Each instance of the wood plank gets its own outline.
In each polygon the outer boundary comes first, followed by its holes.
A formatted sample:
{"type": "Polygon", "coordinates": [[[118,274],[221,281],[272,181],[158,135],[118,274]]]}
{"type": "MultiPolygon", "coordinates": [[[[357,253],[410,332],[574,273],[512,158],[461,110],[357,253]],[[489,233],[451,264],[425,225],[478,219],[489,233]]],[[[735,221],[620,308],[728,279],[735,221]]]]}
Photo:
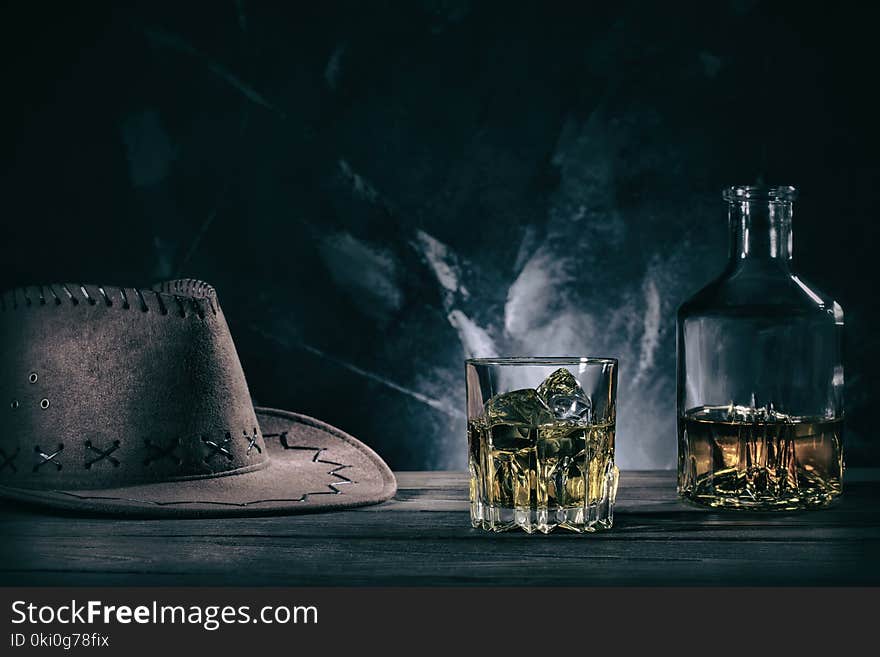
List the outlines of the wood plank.
{"type": "Polygon", "coordinates": [[[880,584],[880,569],[876,557],[880,543],[878,479],[873,473],[848,485],[843,501],[829,510],[800,513],[729,513],[687,506],[678,501],[670,472],[625,472],[612,531],[588,536],[561,533],[533,537],[520,533],[492,534],[469,528],[464,473],[398,473],[399,491],[395,499],[383,505],[315,515],[199,520],[127,520],[44,514],[6,504],[0,507],[0,584],[374,585],[501,585],[810,584],[880,584]]]}

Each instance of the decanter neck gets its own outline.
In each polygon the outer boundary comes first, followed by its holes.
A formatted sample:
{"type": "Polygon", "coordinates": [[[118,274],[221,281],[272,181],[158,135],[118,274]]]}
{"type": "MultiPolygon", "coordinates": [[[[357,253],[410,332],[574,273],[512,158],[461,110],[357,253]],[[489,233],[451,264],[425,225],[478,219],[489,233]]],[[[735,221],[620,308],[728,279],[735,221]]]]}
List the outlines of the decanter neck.
{"type": "Polygon", "coordinates": [[[752,198],[747,197],[725,196],[729,204],[730,253],[731,264],[743,264],[747,261],[773,262],[787,267],[792,257],[792,199],[772,195],[752,198]]]}

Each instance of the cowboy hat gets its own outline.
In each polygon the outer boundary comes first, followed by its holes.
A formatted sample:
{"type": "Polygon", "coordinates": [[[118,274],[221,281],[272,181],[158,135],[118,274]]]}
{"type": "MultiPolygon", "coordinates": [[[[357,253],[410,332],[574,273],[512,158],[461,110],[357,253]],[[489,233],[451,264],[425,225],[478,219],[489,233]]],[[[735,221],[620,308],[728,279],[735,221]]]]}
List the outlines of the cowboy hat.
{"type": "Polygon", "coordinates": [[[12,289],[0,296],[0,497],[62,509],[112,514],[162,516],[250,515],[319,511],[378,503],[393,496],[397,488],[390,469],[371,449],[348,434],[319,420],[285,410],[254,408],[229,329],[213,288],[204,282],[188,279],[162,283],[151,289],[72,284],[55,284],[12,289]]]}

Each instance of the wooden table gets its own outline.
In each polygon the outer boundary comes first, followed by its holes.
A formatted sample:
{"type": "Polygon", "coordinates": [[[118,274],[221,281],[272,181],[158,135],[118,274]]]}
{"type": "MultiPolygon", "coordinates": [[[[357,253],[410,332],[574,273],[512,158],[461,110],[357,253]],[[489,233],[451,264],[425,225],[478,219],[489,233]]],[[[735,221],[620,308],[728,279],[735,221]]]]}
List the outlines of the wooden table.
{"type": "Polygon", "coordinates": [[[623,472],[613,531],[589,535],[554,533],[549,536],[510,533],[497,535],[470,529],[466,498],[466,479],[463,473],[398,472],[399,491],[395,499],[382,505],[342,512],[282,517],[199,520],[119,520],[89,517],[64,517],[25,510],[8,503],[0,504],[0,584],[73,585],[728,585],[804,584],[821,585],[879,585],[880,579],[880,469],[848,472],[845,497],[830,510],[800,513],[723,513],[686,506],[676,499],[672,472],[623,472]]]}

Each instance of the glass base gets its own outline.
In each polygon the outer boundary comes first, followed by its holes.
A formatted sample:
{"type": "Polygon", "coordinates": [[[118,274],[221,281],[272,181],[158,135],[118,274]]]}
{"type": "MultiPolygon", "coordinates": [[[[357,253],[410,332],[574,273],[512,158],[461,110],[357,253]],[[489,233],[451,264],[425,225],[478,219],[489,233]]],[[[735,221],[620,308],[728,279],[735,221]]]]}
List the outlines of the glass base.
{"type": "Polygon", "coordinates": [[[602,495],[597,501],[586,505],[571,507],[526,507],[504,508],[485,504],[478,500],[471,503],[471,523],[473,527],[495,532],[505,532],[519,528],[529,534],[537,532],[547,534],[558,528],[578,533],[590,533],[611,528],[613,524],[613,511],[618,481],[618,469],[613,467],[605,479],[602,495]]]}
{"type": "Polygon", "coordinates": [[[701,506],[720,509],[737,509],[759,511],[791,511],[824,508],[840,497],[842,490],[842,466],[838,465],[833,474],[829,468],[822,477],[814,467],[798,467],[796,460],[793,467],[787,470],[780,477],[777,471],[764,468],[753,468],[744,472],[737,468],[727,468],[698,477],[694,476],[692,470],[683,472],[679,477],[678,494],[684,500],[701,506]]]}
{"type": "Polygon", "coordinates": [[[792,511],[818,509],[825,508],[840,498],[840,491],[834,492],[815,493],[810,495],[771,497],[762,497],[734,496],[715,494],[699,494],[682,492],[678,493],[684,501],[703,507],[749,511],[792,511]]]}

